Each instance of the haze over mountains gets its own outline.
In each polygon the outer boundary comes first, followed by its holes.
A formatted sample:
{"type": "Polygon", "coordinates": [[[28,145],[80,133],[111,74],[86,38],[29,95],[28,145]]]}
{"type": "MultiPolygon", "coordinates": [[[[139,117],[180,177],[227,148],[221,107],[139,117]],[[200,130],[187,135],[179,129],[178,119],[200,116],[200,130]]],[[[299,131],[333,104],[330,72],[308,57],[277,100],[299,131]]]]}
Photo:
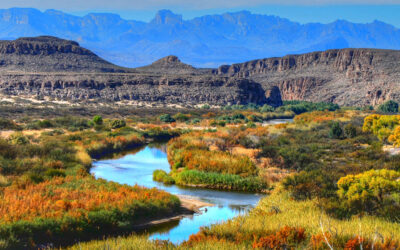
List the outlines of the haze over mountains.
{"type": "Polygon", "coordinates": [[[199,67],[214,67],[224,64],[236,63],[256,59],[296,53],[301,53],[339,48],[367,48],[400,49],[400,30],[393,26],[377,21],[367,24],[357,24],[345,21],[338,21],[328,24],[313,23],[304,25],[274,16],[252,14],[248,12],[227,13],[220,15],[212,15],[195,18],[191,20],[183,20],[181,16],[166,10],[159,11],[153,20],[147,23],[139,21],[125,20],[114,14],[90,14],[83,17],[74,16],[55,10],[49,10],[44,12],[34,9],[24,9],[14,8],[0,11],[0,39],[15,39],[21,37],[48,35],[78,41],[82,46],[91,50],[105,59],[118,65],[132,67],[147,65],[162,57],[173,54],[177,56],[184,62],[199,67]]]}

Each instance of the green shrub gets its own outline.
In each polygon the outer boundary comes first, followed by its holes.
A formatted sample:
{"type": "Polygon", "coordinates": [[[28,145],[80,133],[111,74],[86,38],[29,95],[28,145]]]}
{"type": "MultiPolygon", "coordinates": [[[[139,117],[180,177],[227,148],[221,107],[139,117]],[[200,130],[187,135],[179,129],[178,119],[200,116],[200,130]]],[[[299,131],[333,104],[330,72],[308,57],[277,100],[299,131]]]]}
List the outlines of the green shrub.
{"type": "Polygon", "coordinates": [[[287,190],[291,192],[291,194],[296,200],[300,200],[311,199],[315,197],[325,197],[325,198],[334,196],[335,185],[335,181],[332,176],[328,173],[318,170],[314,171],[308,171],[310,172],[302,171],[292,176],[286,177],[282,182],[283,187],[287,190]]]}
{"type": "Polygon", "coordinates": [[[248,128],[256,128],[256,124],[253,122],[251,121],[247,123],[246,126],[248,128]]]}
{"type": "Polygon", "coordinates": [[[159,182],[161,182],[165,184],[172,185],[170,184],[175,184],[175,180],[164,171],[162,170],[155,170],[153,173],[153,180],[159,182]]]}
{"type": "Polygon", "coordinates": [[[196,119],[192,119],[191,123],[193,124],[197,124],[200,123],[201,120],[198,118],[194,118],[196,119]]]}
{"type": "Polygon", "coordinates": [[[22,128],[14,122],[14,121],[1,118],[0,119],[0,129],[5,130],[19,130],[22,128]]]}
{"type": "Polygon", "coordinates": [[[357,132],[356,127],[352,124],[351,123],[347,124],[344,128],[344,135],[348,138],[353,138],[357,136],[357,132]]]}
{"type": "Polygon", "coordinates": [[[29,143],[29,139],[21,133],[19,132],[15,132],[17,133],[13,133],[9,138],[9,140],[12,144],[19,145],[24,145],[29,143]]]}
{"type": "Polygon", "coordinates": [[[113,120],[111,124],[111,128],[114,129],[121,128],[126,126],[126,122],[123,120],[113,120]]]}
{"type": "Polygon", "coordinates": [[[175,122],[175,119],[168,114],[164,114],[159,117],[160,121],[167,123],[170,123],[175,122]]]}
{"type": "Polygon", "coordinates": [[[339,105],[331,103],[325,103],[323,102],[315,103],[304,101],[284,101],[284,105],[278,108],[277,111],[280,112],[291,111],[297,114],[314,111],[323,111],[327,110],[330,111],[334,111],[340,109],[339,105]]]}
{"type": "Polygon", "coordinates": [[[399,109],[399,107],[398,103],[392,100],[390,100],[384,103],[379,106],[378,107],[378,111],[385,113],[397,113],[399,109]]]}
{"type": "Polygon", "coordinates": [[[338,187],[338,196],[345,203],[349,210],[354,210],[359,212],[366,211],[372,213],[376,212],[384,216],[390,216],[396,218],[396,216],[400,216],[400,172],[383,169],[381,170],[372,170],[356,175],[347,175],[346,177],[342,177],[337,183],[338,187]],[[390,214],[386,213],[390,210],[390,214]]]}
{"type": "Polygon", "coordinates": [[[343,131],[341,127],[339,122],[333,122],[329,131],[329,137],[333,139],[337,139],[341,138],[343,131]]]}
{"type": "Polygon", "coordinates": [[[177,121],[181,122],[185,122],[189,120],[189,116],[186,115],[181,113],[177,113],[177,114],[173,116],[173,120],[174,119],[177,121]]]}
{"type": "Polygon", "coordinates": [[[37,123],[37,125],[40,129],[49,128],[53,127],[53,123],[49,120],[48,120],[44,119],[46,120],[41,120],[37,121],[36,125],[37,123]]]}
{"type": "Polygon", "coordinates": [[[266,104],[261,107],[260,111],[264,113],[269,112],[274,112],[275,109],[273,109],[275,108],[269,105],[266,104]]]}
{"type": "Polygon", "coordinates": [[[66,176],[65,171],[57,169],[48,169],[45,173],[45,175],[52,178],[55,177],[64,177],[66,176]]]}
{"type": "Polygon", "coordinates": [[[28,176],[28,178],[31,182],[36,183],[36,184],[44,181],[44,179],[42,175],[34,173],[30,173],[28,176]]]}
{"type": "Polygon", "coordinates": [[[226,126],[226,122],[224,121],[220,121],[216,124],[221,127],[225,127],[226,126]]]}
{"type": "Polygon", "coordinates": [[[103,118],[99,115],[97,115],[93,117],[93,120],[92,120],[95,125],[102,125],[103,123],[103,118]]]}
{"type": "Polygon", "coordinates": [[[242,191],[248,191],[257,192],[265,190],[267,188],[267,184],[257,177],[248,177],[244,178],[237,175],[229,174],[224,174],[209,172],[203,172],[195,170],[184,170],[186,171],[179,172],[173,175],[176,183],[180,185],[193,185],[215,189],[224,189],[242,191]]]}

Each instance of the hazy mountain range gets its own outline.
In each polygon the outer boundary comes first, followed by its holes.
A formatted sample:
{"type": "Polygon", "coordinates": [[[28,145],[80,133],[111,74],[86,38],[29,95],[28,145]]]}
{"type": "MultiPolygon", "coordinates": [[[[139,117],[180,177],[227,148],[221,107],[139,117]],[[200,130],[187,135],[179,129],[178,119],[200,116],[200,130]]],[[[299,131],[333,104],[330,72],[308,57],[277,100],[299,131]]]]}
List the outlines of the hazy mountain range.
{"type": "Polygon", "coordinates": [[[48,10],[44,12],[34,9],[13,8],[0,11],[0,39],[13,39],[21,37],[44,35],[50,35],[77,41],[83,46],[93,51],[102,57],[118,65],[133,67],[149,64],[157,59],[171,54],[176,55],[185,62],[200,67],[213,67],[223,64],[228,64],[246,61],[252,59],[286,55],[292,53],[302,53],[337,48],[367,48],[400,49],[400,30],[393,26],[379,21],[366,24],[357,24],[341,20],[327,24],[314,23],[300,24],[280,17],[254,14],[246,11],[216,15],[209,15],[183,21],[182,16],[167,10],[160,10],[149,23],[132,20],[125,20],[114,14],[91,14],[81,17],[68,14],[55,10],[48,10]]]}

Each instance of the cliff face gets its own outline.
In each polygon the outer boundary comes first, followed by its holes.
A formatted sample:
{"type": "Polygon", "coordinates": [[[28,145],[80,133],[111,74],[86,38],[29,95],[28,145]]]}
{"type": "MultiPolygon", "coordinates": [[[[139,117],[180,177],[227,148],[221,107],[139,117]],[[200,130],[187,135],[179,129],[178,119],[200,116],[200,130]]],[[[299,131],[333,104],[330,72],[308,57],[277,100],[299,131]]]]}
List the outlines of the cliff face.
{"type": "Polygon", "coordinates": [[[26,96],[41,99],[48,97],[58,100],[76,101],[89,100],[96,100],[100,102],[130,101],[173,104],[189,104],[193,105],[203,103],[207,103],[215,105],[238,104],[254,103],[263,104],[268,102],[272,105],[279,105],[280,98],[267,99],[261,85],[250,80],[244,79],[238,79],[223,77],[198,77],[188,76],[184,78],[178,77],[167,77],[141,76],[126,74],[116,74],[112,75],[99,73],[97,74],[76,74],[62,75],[58,74],[46,75],[39,74],[31,75],[3,75],[0,81],[0,92],[10,96],[26,96]]]}
{"type": "Polygon", "coordinates": [[[79,46],[79,44],[73,41],[64,40],[53,37],[45,37],[22,38],[12,41],[0,41],[0,71],[12,71],[35,72],[124,72],[127,70],[110,63],[102,59],[89,50],[79,46]]]}
{"type": "Polygon", "coordinates": [[[198,70],[189,65],[182,63],[176,56],[169,56],[159,60],[149,66],[135,69],[122,68],[109,63],[100,58],[90,51],[80,47],[78,43],[51,37],[39,37],[35,38],[24,38],[13,41],[0,41],[0,91],[3,95],[42,99],[49,99],[78,102],[85,100],[94,100],[100,102],[131,101],[165,104],[196,104],[207,103],[213,105],[242,104],[252,103],[263,104],[268,103],[274,106],[280,105],[281,101],[278,91],[265,91],[260,84],[248,79],[237,77],[217,76],[209,70],[198,70]]]}
{"type": "Polygon", "coordinates": [[[283,100],[301,100],[334,102],[343,105],[376,105],[390,99],[400,101],[400,51],[368,49],[344,49],[340,50],[331,50],[298,55],[292,55],[279,58],[272,58],[257,60],[229,66],[222,66],[213,72],[217,75],[235,77],[244,77],[259,82],[265,89],[276,85],[280,90],[283,100]]]}
{"type": "Polygon", "coordinates": [[[275,106],[280,106],[283,100],[300,100],[333,102],[343,105],[353,105],[358,106],[379,104],[390,99],[400,101],[400,51],[365,49],[353,49],[331,50],[298,55],[291,55],[280,58],[269,58],[220,67],[216,69],[198,69],[183,63],[176,56],[169,56],[161,59],[148,66],[134,69],[122,68],[105,61],[90,51],[81,47],[76,42],[50,37],[38,37],[34,38],[23,38],[13,41],[0,41],[0,92],[6,95],[56,99],[68,101],[95,100],[108,102],[126,100],[157,103],[196,104],[205,103],[216,105],[257,103],[261,105],[266,103],[275,106]]]}

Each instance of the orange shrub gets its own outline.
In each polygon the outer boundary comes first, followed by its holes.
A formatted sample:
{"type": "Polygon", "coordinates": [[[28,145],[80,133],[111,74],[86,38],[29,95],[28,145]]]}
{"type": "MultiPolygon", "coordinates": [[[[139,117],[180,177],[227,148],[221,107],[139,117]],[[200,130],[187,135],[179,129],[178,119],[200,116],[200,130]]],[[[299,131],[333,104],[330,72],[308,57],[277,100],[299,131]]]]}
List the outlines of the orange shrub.
{"type": "Polygon", "coordinates": [[[274,234],[268,235],[255,240],[253,243],[253,248],[258,248],[279,249],[286,248],[289,246],[295,246],[300,243],[306,240],[306,234],[304,228],[298,228],[285,226],[279,231],[274,234]]]}
{"type": "Polygon", "coordinates": [[[400,242],[392,240],[393,239],[386,239],[382,242],[378,241],[377,242],[373,242],[370,240],[362,238],[362,237],[357,236],[353,238],[349,240],[348,240],[344,247],[345,250],[356,250],[363,249],[368,250],[379,249],[386,250],[399,249],[400,247],[400,242]]]}
{"type": "Polygon", "coordinates": [[[120,185],[116,183],[94,180],[93,177],[69,177],[63,178],[57,178],[37,184],[29,184],[24,188],[20,188],[16,185],[7,187],[3,189],[0,201],[0,224],[16,222],[20,220],[31,221],[37,218],[50,218],[59,219],[67,216],[77,218],[87,215],[90,211],[109,210],[116,209],[123,210],[136,201],[147,203],[155,202],[167,207],[172,205],[171,195],[165,192],[154,189],[148,189],[137,186],[131,187],[127,185],[120,185]]]}
{"type": "Polygon", "coordinates": [[[329,233],[325,233],[325,236],[323,234],[319,233],[320,234],[312,235],[311,240],[312,249],[326,249],[327,247],[326,241],[325,238],[330,242],[331,238],[331,235],[329,233]]]}

